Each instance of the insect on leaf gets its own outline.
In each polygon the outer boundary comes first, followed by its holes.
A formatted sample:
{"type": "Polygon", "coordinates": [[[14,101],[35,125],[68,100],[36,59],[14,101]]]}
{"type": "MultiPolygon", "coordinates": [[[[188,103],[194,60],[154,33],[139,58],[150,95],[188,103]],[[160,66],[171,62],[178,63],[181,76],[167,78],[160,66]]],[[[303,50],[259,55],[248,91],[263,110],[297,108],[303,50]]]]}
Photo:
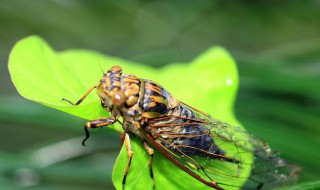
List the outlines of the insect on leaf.
{"type": "MultiPolygon", "coordinates": [[[[238,85],[237,69],[235,63],[228,53],[223,48],[215,47],[210,49],[189,63],[173,63],[160,69],[155,69],[136,63],[100,54],[92,51],[78,50],[70,50],[57,53],[45,42],[37,36],[32,36],[17,42],[10,55],[9,68],[12,80],[20,94],[26,98],[56,109],[90,120],[102,117],[107,117],[111,114],[102,108],[98,96],[94,93],[90,93],[86,99],[78,106],[72,106],[60,98],[66,98],[75,103],[90,87],[98,82],[103,74],[101,68],[106,71],[113,65],[120,65],[128,73],[133,73],[140,78],[152,79],[160,84],[179,100],[184,102],[208,113],[215,117],[236,127],[228,127],[224,128],[225,124],[210,118],[205,119],[211,123],[206,125],[213,135],[215,143],[222,149],[226,151],[226,157],[233,157],[230,162],[253,163],[253,152],[257,149],[252,149],[252,146],[264,147],[259,140],[255,140],[246,134],[233,114],[233,107],[238,85]],[[244,132],[236,132],[239,130],[244,132]]],[[[252,169],[252,164],[243,164],[240,168],[234,168],[235,165],[221,160],[228,158],[214,159],[205,159],[198,157],[190,158],[186,155],[181,155],[176,158],[180,163],[184,162],[185,166],[193,168],[192,162],[195,161],[201,164],[209,174],[201,173],[201,167],[199,177],[204,179],[210,175],[224,188],[231,189],[237,189],[245,183],[252,169]],[[238,174],[232,174],[232,177],[224,177],[224,172],[230,173],[241,170],[241,177],[234,177],[238,174]]],[[[157,189],[211,189],[169,161],[166,156],[155,149],[153,165],[154,177],[157,189]]],[[[134,154],[129,172],[126,181],[125,189],[152,189],[152,182],[148,165],[149,157],[138,137],[131,136],[131,144],[134,154]]],[[[123,183],[123,177],[128,157],[123,146],[114,167],[113,180],[116,188],[121,190],[123,183]]],[[[121,125],[117,125],[115,129],[122,131],[121,125]]],[[[166,154],[172,154],[169,150],[166,154]]],[[[172,157],[177,156],[173,153],[172,157]]]]}

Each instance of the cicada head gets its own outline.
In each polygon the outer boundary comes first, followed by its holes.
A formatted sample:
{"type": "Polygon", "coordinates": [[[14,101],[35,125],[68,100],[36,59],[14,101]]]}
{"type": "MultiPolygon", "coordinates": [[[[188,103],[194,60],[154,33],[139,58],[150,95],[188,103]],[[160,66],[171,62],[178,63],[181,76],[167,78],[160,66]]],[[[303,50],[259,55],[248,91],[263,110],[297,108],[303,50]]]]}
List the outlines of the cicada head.
{"type": "Polygon", "coordinates": [[[101,100],[103,105],[109,109],[110,110],[111,110],[115,107],[119,107],[123,105],[126,99],[124,94],[121,89],[121,84],[120,80],[122,73],[122,68],[119,66],[113,66],[104,74],[100,81],[100,85],[98,87],[97,93],[101,100]]]}

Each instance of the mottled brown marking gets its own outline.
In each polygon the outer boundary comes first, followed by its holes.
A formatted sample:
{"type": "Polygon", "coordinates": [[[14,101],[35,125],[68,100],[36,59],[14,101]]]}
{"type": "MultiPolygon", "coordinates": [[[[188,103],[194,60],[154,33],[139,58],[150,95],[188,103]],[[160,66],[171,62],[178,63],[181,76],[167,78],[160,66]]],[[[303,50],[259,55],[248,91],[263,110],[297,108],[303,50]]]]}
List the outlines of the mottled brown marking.
{"type": "Polygon", "coordinates": [[[138,96],[132,96],[134,95],[130,96],[129,96],[126,101],[127,106],[129,106],[129,107],[134,105],[134,103],[135,105],[138,99],[138,96]]]}
{"type": "Polygon", "coordinates": [[[145,88],[146,88],[159,94],[161,94],[161,90],[157,85],[156,87],[155,83],[147,83],[146,85],[145,83],[145,88]]]}
{"type": "Polygon", "coordinates": [[[148,98],[152,100],[151,102],[155,102],[159,103],[166,104],[167,102],[165,98],[161,96],[146,95],[145,94],[145,98],[148,98]]]}
{"type": "Polygon", "coordinates": [[[122,82],[127,83],[133,83],[138,84],[139,82],[138,78],[132,75],[127,76],[129,75],[126,76],[128,77],[124,77],[122,80],[122,82]]]}
{"type": "Polygon", "coordinates": [[[130,84],[126,83],[124,87],[125,91],[124,92],[125,96],[128,98],[133,95],[138,95],[139,91],[139,86],[136,84],[132,83],[130,84]]]}

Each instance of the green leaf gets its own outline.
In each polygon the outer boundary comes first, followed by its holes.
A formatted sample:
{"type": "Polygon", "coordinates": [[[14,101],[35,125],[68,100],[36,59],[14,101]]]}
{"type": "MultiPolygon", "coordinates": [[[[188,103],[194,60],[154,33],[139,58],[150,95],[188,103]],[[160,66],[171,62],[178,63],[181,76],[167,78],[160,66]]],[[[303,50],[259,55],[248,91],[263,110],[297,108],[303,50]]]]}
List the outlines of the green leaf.
{"type": "MultiPolygon", "coordinates": [[[[211,114],[211,115],[235,126],[240,126],[233,113],[233,106],[238,86],[238,80],[237,69],[234,61],[226,51],[220,47],[211,48],[189,63],[172,63],[165,67],[157,69],[140,64],[104,55],[96,52],[84,50],[70,50],[58,53],[53,50],[47,43],[37,36],[31,36],[18,42],[12,50],[9,61],[9,68],[12,80],[20,94],[26,98],[56,109],[90,120],[100,117],[108,117],[109,113],[102,109],[97,95],[92,93],[78,106],[73,106],[65,101],[60,101],[63,97],[75,103],[92,85],[97,83],[102,75],[101,67],[104,71],[115,65],[121,65],[124,74],[133,74],[141,78],[151,79],[160,84],[175,96],[179,100],[211,114]]],[[[160,152],[156,151],[154,158],[154,173],[157,189],[210,189],[177,167],[164,157],[160,152]]],[[[139,139],[131,136],[131,141],[134,154],[125,189],[151,189],[152,185],[148,165],[149,158],[139,139]]],[[[114,168],[113,179],[116,189],[121,189],[122,178],[127,161],[126,149],[122,147],[114,168]]],[[[241,185],[245,180],[233,181],[234,185],[241,185]]],[[[251,154],[243,158],[249,162],[253,159],[251,154]]],[[[244,174],[250,174],[250,167],[243,169],[244,174]]],[[[121,126],[117,126],[116,130],[121,130],[121,126]]]]}
{"type": "Polygon", "coordinates": [[[66,98],[72,101],[79,99],[82,94],[91,86],[99,80],[100,76],[95,73],[102,73],[98,68],[87,65],[80,65],[75,62],[70,62],[66,64],[64,60],[48,46],[48,44],[38,37],[32,36],[18,42],[13,49],[10,55],[9,62],[9,69],[12,80],[19,93],[26,98],[40,103],[72,114],[87,119],[92,119],[106,114],[102,108],[98,105],[96,105],[96,101],[94,94],[88,96],[85,104],[75,107],[64,101],[61,101],[62,98],[66,98]],[[92,72],[88,75],[84,75],[84,72],[79,72],[80,68],[84,71],[89,70],[92,72]]]}

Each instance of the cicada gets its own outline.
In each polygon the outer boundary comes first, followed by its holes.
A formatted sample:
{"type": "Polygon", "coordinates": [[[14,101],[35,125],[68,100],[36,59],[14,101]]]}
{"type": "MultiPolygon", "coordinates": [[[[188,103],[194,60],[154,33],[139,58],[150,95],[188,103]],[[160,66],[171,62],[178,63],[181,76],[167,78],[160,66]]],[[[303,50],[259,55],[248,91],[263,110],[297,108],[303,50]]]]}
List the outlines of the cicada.
{"type": "MultiPolygon", "coordinates": [[[[124,131],[124,142],[128,156],[128,160],[123,177],[122,186],[124,190],[133,154],[130,142],[130,135],[138,136],[150,157],[149,165],[150,173],[155,188],[156,175],[154,178],[152,166],[155,149],[188,174],[207,186],[220,190],[238,187],[242,189],[268,189],[293,183],[297,180],[299,168],[288,164],[269,148],[268,144],[241,129],[230,125],[215,118],[174,98],[165,88],[150,80],[142,79],[130,74],[123,75],[121,66],[113,66],[103,75],[99,82],[91,87],[74,105],[79,105],[93,89],[97,89],[97,94],[100,99],[102,108],[111,113],[111,117],[100,118],[87,122],[84,127],[86,135],[83,145],[89,136],[88,128],[99,128],[120,122],[124,131]],[[242,180],[244,184],[235,183],[238,180],[242,180]]],[[[63,99],[71,103],[71,101],[63,99]]]]}

